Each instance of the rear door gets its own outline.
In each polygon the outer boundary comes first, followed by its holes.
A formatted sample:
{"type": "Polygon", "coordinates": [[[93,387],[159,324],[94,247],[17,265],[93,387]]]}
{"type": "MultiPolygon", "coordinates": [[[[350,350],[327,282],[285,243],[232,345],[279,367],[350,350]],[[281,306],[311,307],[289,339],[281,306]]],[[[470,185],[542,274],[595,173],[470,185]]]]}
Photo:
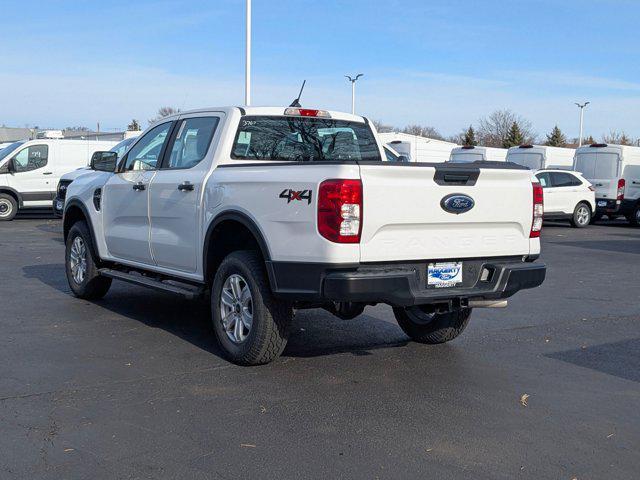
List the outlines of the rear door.
{"type": "Polygon", "coordinates": [[[154,265],[149,240],[150,233],[149,212],[149,186],[156,172],[157,165],[164,152],[174,122],[169,121],[156,126],[139,139],[122,160],[118,173],[112,175],[103,188],[102,196],[103,224],[106,244],[110,255],[115,258],[145,265],[154,265]]]}
{"type": "Polygon", "coordinates": [[[363,223],[361,241],[361,261],[366,262],[434,259],[432,260],[521,255],[528,255],[530,246],[529,237],[532,221],[532,195],[531,174],[528,169],[484,168],[449,164],[438,166],[412,164],[405,166],[364,164],[360,165],[363,188],[363,223]],[[474,201],[473,209],[457,214],[446,211],[441,204],[451,194],[465,194],[474,201]]]}
{"type": "MultiPolygon", "coordinates": [[[[572,175],[564,172],[550,172],[551,184],[553,188],[544,191],[545,195],[550,191],[553,191],[554,211],[562,212],[568,214],[573,212],[579,200],[582,182],[572,175]]],[[[545,198],[545,207],[546,205],[546,196],[545,198]]]]}
{"type": "Polygon", "coordinates": [[[592,152],[580,152],[576,157],[576,163],[575,170],[582,173],[584,178],[588,179],[592,183],[595,188],[597,199],[615,200],[617,197],[618,175],[620,157],[618,153],[598,151],[596,146],[592,152]]]}
{"type": "Polygon", "coordinates": [[[200,208],[203,191],[203,182],[210,169],[213,155],[207,153],[213,150],[212,141],[223,114],[219,113],[206,114],[200,113],[179,118],[175,127],[160,168],[153,179],[149,191],[151,230],[151,248],[154,259],[158,266],[189,273],[197,272],[197,246],[201,240],[202,213],[200,208]]]}

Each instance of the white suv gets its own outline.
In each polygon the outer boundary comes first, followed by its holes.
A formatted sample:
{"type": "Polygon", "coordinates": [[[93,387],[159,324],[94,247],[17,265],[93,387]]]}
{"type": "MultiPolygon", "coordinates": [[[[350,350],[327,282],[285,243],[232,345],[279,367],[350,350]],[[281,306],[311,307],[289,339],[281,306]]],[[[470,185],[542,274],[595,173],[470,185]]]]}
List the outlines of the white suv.
{"type": "Polygon", "coordinates": [[[590,223],[596,208],[595,199],[595,188],[579,172],[563,170],[546,169],[537,171],[535,175],[544,189],[544,219],[568,219],[575,228],[587,227],[590,223]]]}

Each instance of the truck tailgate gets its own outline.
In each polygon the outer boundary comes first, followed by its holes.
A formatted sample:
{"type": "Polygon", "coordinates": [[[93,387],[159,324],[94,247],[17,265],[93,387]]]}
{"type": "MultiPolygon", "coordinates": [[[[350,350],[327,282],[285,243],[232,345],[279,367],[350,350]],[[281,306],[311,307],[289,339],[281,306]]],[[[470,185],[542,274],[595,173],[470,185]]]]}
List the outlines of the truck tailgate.
{"type": "Polygon", "coordinates": [[[440,166],[413,164],[403,165],[383,164],[360,164],[360,170],[363,187],[363,220],[360,256],[361,262],[456,259],[530,254],[529,236],[532,222],[532,200],[531,171],[519,169],[444,164],[440,166]],[[463,194],[472,198],[475,203],[471,210],[458,214],[445,211],[441,205],[443,198],[451,194],[463,194]]]}

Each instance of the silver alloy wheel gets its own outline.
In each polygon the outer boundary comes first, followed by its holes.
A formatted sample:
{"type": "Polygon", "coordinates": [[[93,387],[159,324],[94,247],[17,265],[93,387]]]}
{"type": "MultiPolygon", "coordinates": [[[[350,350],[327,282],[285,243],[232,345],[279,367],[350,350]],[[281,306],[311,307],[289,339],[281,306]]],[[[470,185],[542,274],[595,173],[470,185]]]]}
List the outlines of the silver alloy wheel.
{"type": "Polygon", "coordinates": [[[219,301],[220,315],[222,326],[230,340],[234,343],[239,344],[245,341],[251,330],[253,318],[253,307],[251,291],[247,282],[241,275],[233,274],[227,278],[222,287],[219,301]]]}
{"type": "Polygon", "coordinates": [[[87,270],[87,251],[86,246],[83,240],[80,236],[74,238],[71,248],[69,259],[72,278],[76,284],[81,285],[85,278],[87,270]]]}
{"type": "Polygon", "coordinates": [[[12,213],[13,207],[12,203],[8,200],[4,198],[3,198],[1,199],[0,200],[0,218],[8,217],[12,213]]]}
{"type": "Polygon", "coordinates": [[[589,223],[590,219],[590,214],[589,209],[584,205],[580,205],[577,211],[577,218],[576,220],[579,225],[586,225],[589,223]]]}

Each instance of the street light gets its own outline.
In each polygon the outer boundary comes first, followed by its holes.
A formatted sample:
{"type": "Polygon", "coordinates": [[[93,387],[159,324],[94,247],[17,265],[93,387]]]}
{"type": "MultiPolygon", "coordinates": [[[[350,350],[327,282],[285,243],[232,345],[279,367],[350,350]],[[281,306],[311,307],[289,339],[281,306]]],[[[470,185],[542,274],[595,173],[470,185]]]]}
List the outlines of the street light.
{"type": "Polygon", "coordinates": [[[574,104],[580,108],[580,124],[579,143],[578,147],[582,146],[583,134],[583,120],[584,108],[591,103],[587,101],[583,104],[577,103],[574,104]]]}
{"type": "Polygon", "coordinates": [[[355,115],[355,84],[358,79],[364,75],[360,73],[355,76],[355,79],[348,75],[344,76],[351,82],[352,88],[352,106],[351,113],[355,115]]]}
{"type": "Polygon", "coordinates": [[[246,0],[246,39],[245,52],[246,56],[245,73],[245,105],[249,106],[251,102],[251,0],[246,0]]]}

